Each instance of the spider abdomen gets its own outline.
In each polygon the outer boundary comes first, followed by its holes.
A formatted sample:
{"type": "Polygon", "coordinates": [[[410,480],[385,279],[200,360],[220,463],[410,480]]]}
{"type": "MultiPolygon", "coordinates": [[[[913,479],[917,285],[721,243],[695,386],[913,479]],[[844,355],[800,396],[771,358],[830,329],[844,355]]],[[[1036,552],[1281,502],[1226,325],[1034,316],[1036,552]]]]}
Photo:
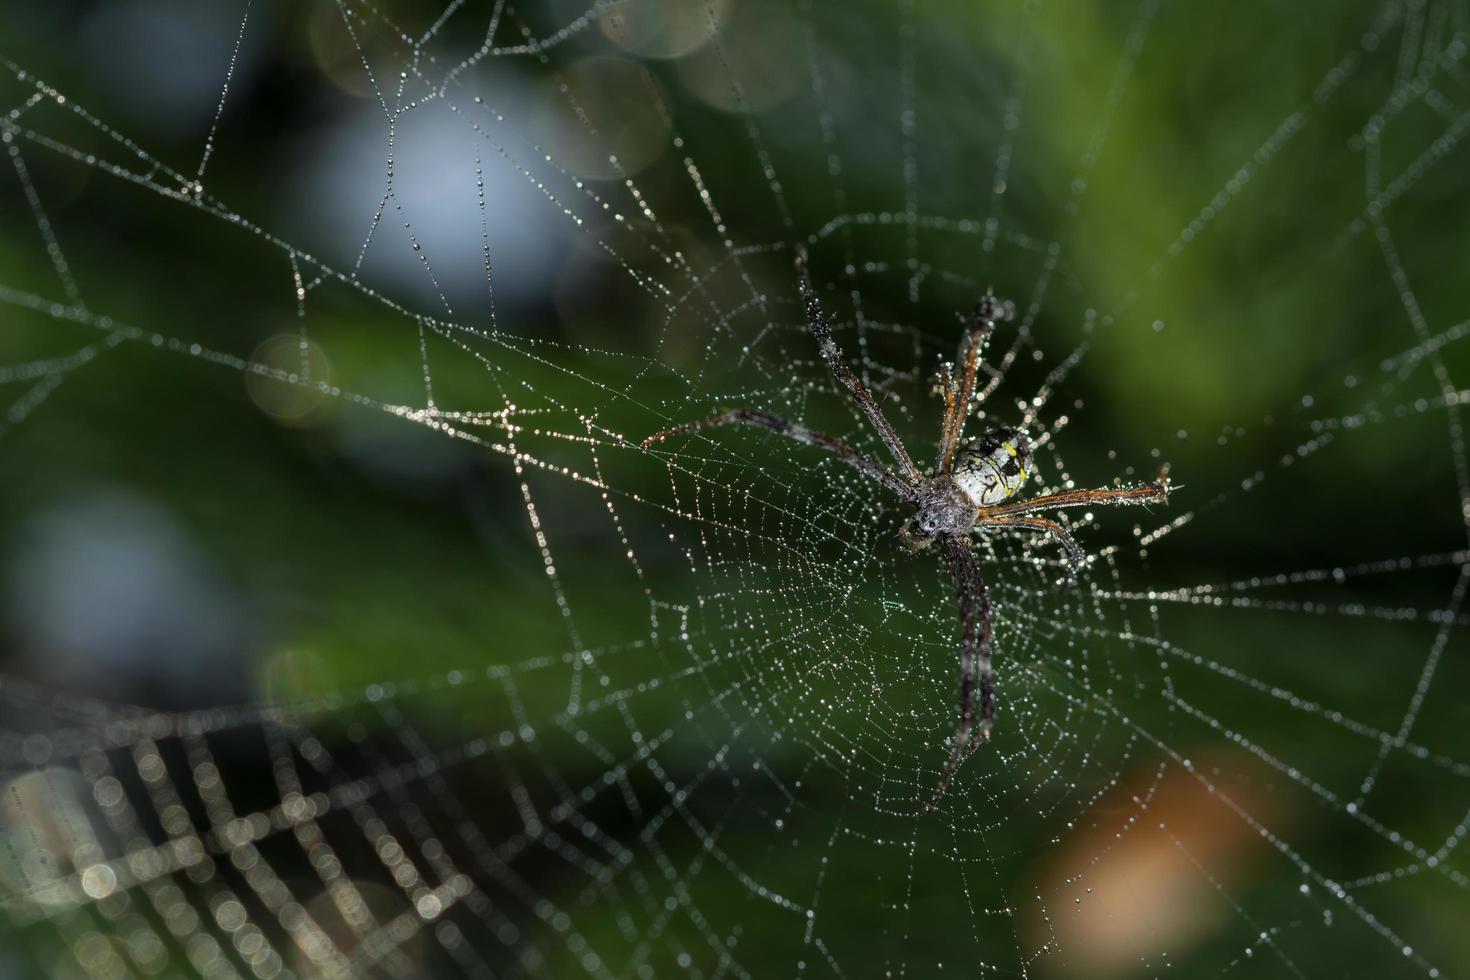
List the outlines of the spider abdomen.
{"type": "Polygon", "coordinates": [[[1025,434],[1016,429],[1000,428],[985,433],[965,446],[956,456],[952,476],[956,486],[978,506],[994,506],[1015,495],[1026,482],[1034,468],[1032,448],[1025,434]]]}

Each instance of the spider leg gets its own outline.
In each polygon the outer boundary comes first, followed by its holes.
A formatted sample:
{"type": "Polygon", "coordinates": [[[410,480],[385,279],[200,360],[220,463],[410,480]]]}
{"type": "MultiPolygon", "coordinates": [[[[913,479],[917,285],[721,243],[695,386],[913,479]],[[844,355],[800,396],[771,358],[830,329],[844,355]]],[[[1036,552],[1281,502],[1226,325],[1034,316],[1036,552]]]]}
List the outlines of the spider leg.
{"type": "Polygon", "coordinates": [[[1011,516],[994,518],[983,518],[975,525],[982,528],[987,527],[1004,526],[1021,527],[1049,534],[1055,538],[1067,555],[1071,576],[1075,579],[1077,570],[1081,567],[1085,559],[1084,554],[1067,529],[1057,522],[1043,518],[1027,516],[1011,516]]]}
{"type": "Polygon", "coordinates": [[[747,407],[727,411],[717,416],[685,423],[662,431],[646,438],[641,445],[645,449],[665,439],[681,434],[732,423],[743,423],[761,426],[800,442],[827,450],[892,491],[905,501],[912,501],[915,496],[913,488],[896,476],[879,462],[835,438],[812,430],[769,413],[747,407]]]}
{"type": "Polygon", "coordinates": [[[1167,479],[1131,487],[1066,491],[980,509],[978,522],[988,522],[993,518],[1007,516],[1020,516],[1047,510],[1098,505],[1146,504],[1166,501],[1170,490],[1167,479]]]}
{"type": "Polygon", "coordinates": [[[988,741],[994,717],[995,699],[991,663],[992,626],[987,589],[967,538],[947,533],[943,539],[954,583],[961,627],[961,684],[960,717],[953,739],[950,754],[925,812],[932,812],[937,808],[958,766],[980,741],[988,741]]]}
{"type": "Polygon", "coordinates": [[[798,256],[799,287],[809,328],[817,342],[822,356],[837,379],[847,388],[853,399],[875,430],[899,466],[901,475],[917,486],[923,479],[906,450],[870,392],[845,364],[822,313],[803,257],[798,256]]]}
{"type": "Polygon", "coordinates": [[[976,377],[985,343],[994,328],[996,319],[1006,317],[1006,305],[998,302],[988,290],[977,304],[973,322],[962,339],[955,366],[961,371],[958,383],[946,397],[947,405],[935,469],[936,474],[948,473],[955,453],[958,447],[975,389],[976,377]]]}
{"type": "Polygon", "coordinates": [[[945,365],[941,365],[938,371],[933,393],[941,395],[945,401],[944,427],[949,427],[951,418],[956,410],[956,389],[950,369],[945,365]]]}

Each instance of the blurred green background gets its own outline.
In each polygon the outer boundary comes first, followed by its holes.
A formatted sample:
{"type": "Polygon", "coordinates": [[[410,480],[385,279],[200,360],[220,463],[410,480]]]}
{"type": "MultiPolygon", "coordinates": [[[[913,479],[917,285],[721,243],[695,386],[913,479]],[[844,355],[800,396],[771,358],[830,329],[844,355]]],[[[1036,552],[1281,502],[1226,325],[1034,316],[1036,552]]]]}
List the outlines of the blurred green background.
{"type": "Polygon", "coordinates": [[[4,969],[19,975],[752,976],[1457,976],[1470,960],[1463,851],[1470,799],[1463,597],[1469,508],[1459,389],[1465,369],[1469,6],[1460,0],[1341,6],[756,2],[211,4],[130,2],[19,5],[0,14],[0,137],[11,160],[0,180],[0,560],[3,564],[4,969]],[[900,510],[831,460],[757,432],[725,431],[643,453],[632,444],[669,424],[750,402],[881,451],[824,374],[796,309],[791,258],[805,246],[839,339],[921,461],[939,428],[928,382],[987,285],[1019,307],[989,349],[1003,377],[983,407],[991,424],[1040,420],[1043,479],[1095,486],[1169,470],[1182,487],[1166,512],[1101,512],[1078,533],[1098,561],[1079,587],[1060,587],[1050,547],[1008,537],[979,544],[996,605],[1001,718],[995,743],[967,763],[942,813],[922,816],[953,723],[956,625],[943,566],[894,542],[900,510]]]}

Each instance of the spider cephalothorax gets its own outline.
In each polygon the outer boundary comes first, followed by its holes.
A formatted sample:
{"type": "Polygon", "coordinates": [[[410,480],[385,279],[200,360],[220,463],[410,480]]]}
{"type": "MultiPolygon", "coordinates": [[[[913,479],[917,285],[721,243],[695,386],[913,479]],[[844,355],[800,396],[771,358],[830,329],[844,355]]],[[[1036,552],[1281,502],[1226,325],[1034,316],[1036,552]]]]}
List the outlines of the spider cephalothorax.
{"type": "Polygon", "coordinates": [[[962,533],[974,525],[979,506],[947,474],[928,479],[918,490],[915,497],[915,512],[900,528],[900,535],[913,550],[923,550],[933,543],[939,535],[962,533]]]}
{"type": "Polygon", "coordinates": [[[975,396],[975,382],[983,346],[997,319],[1008,319],[1011,308],[987,293],[977,305],[973,323],[962,340],[955,369],[942,368],[938,390],[947,403],[935,466],[928,476],[919,471],[869,391],[847,367],[822,314],[803,261],[798,258],[798,284],[808,326],[826,363],[873,427],[897,465],[898,473],[837,439],[755,408],[740,408],[664,430],[643,441],[644,448],[675,435],[734,422],[758,425],[801,442],[828,450],[896,494],[915,510],[899,532],[916,551],[940,541],[946,554],[956,592],[961,629],[961,677],[960,716],[947,759],[927,809],[936,809],[961,761],[989,738],[996,707],[991,665],[992,627],[987,589],[968,539],[973,529],[1006,528],[1048,533],[1062,545],[1074,575],[1085,558],[1064,525],[1036,515],[1043,511],[1092,505],[1141,504],[1166,500],[1170,487],[1165,479],[1129,487],[1063,491],[1023,500],[1014,499],[1035,469],[1033,445],[1024,432],[1010,428],[994,428],[960,448],[963,427],[975,396]]]}

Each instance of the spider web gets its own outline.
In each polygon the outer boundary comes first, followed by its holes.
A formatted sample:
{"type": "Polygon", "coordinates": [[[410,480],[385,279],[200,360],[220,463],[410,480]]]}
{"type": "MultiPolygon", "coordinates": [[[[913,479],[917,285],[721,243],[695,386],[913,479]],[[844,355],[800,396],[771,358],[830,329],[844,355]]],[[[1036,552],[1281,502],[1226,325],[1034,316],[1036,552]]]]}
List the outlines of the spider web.
{"type": "MultiPolygon", "coordinates": [[[[1470,6],[1434,0],[1283,23],[1146,2],[1104,14],[1031,3],[977,18],[920,5],[454,3],[245,5],[225,19],[156,5],[90,11],[79,41],[39,58],[4,50],[0,136],[15,176],[4,192],[3,359],[9,647],[0,681],[7,968],[46,976],[761,976],[1452,975],[1463,966],[1470,761],[1464,749],[1470,469],[1460,415],[1465,345],[1463,134],[1470,125],[1470,6]],[[1092,561],[1072,585],[1053,542],[989,531],[974,538],[995,611],[999,711],[994,741],[963,765],[938,814],[923,814],[954,730],[958,624],[943,561],[897,545],[901,506],[840,461],[752,428],[713,429],[639,449],[650,432],[746,404],[883,453],[818,356],[801,316],[791,262],[804,247],[839,344],[922,466],[939,435],[932,379],[989,285],[1018,308],[990,343],[970,431],[1023,423],[1036,441],[1044,490],[1148,479],[1166,464],[1183,487],[1167,509],[1076,512],[1068,522],[1092,561]]],[[[11,13],[18,38],[61,29],[11,13]]]]}

